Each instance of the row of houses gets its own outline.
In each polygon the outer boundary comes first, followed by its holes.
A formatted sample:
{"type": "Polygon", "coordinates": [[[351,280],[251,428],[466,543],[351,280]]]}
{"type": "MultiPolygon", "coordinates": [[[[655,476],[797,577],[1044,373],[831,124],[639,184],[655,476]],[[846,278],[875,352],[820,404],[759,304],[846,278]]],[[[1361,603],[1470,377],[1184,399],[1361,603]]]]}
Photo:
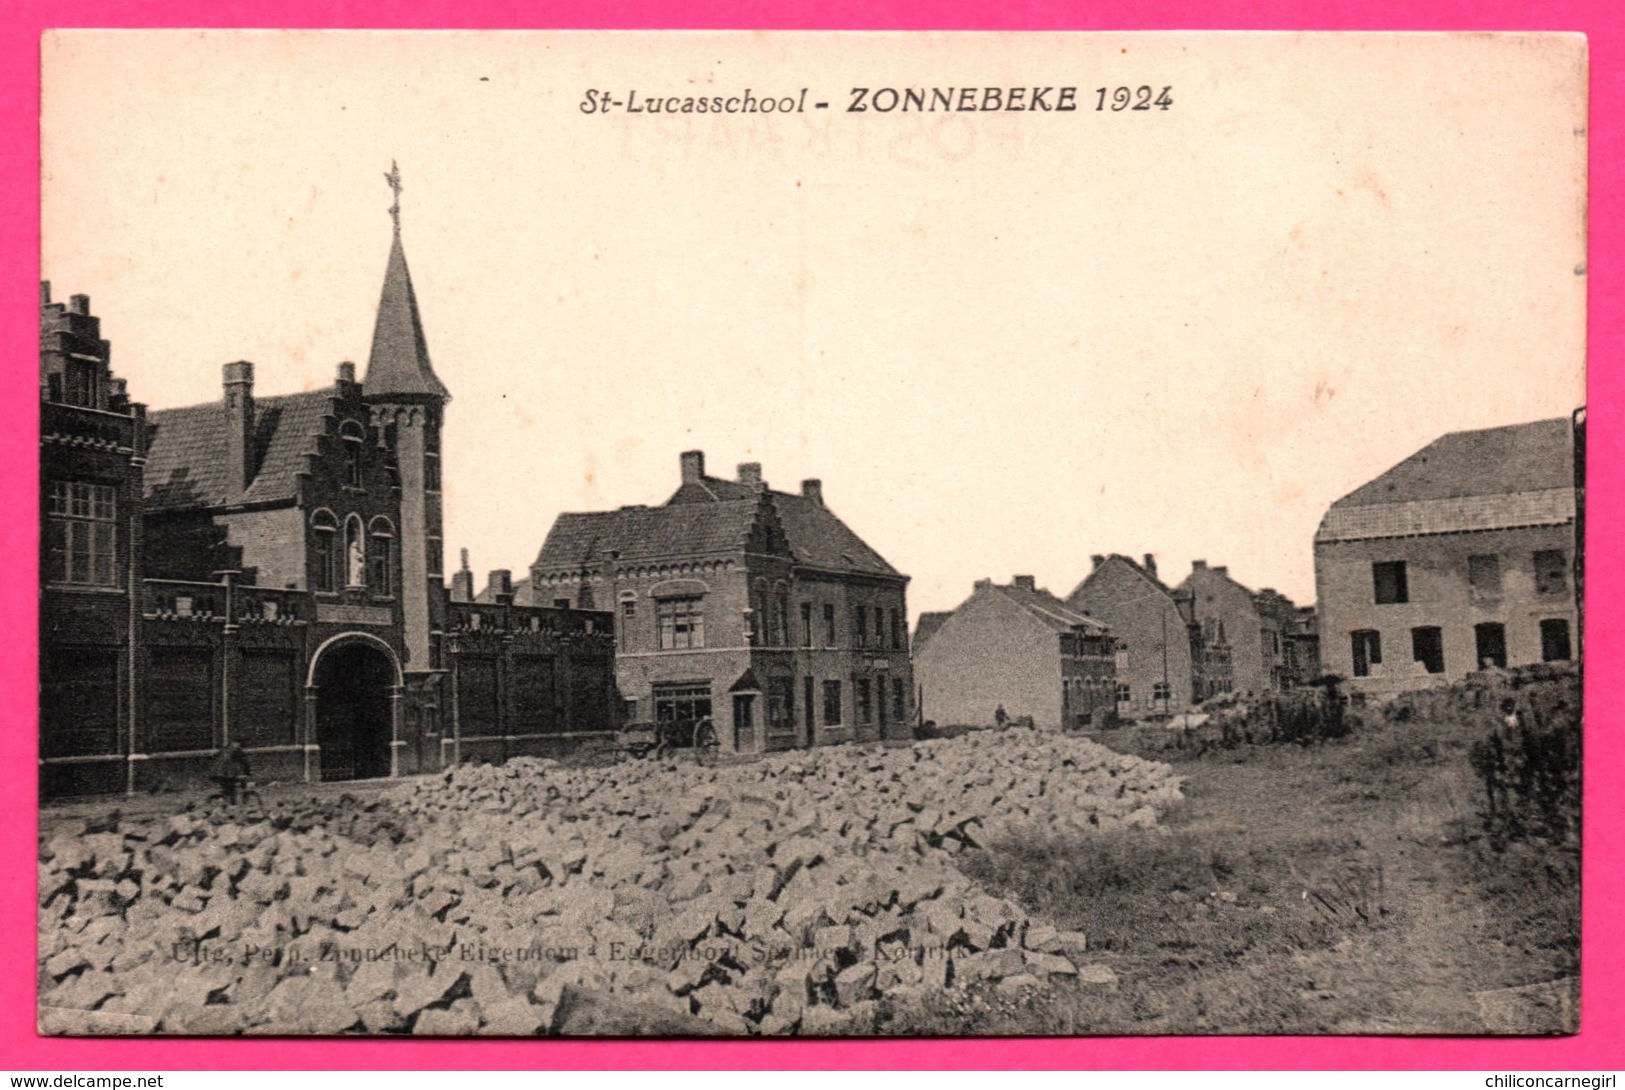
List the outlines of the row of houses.
{"type": "Polygon", "coordinates": [[[1036,586],[1032,576],[1016,576],[1009,586],[980,580],[969,599],[952,612],[922,614],[913,643],[922,714],[942,723],[985,723],[1002,707],[1009,717],[1030,717],[1038,727],[1090,728],[1128,720],[1171,716],[1215,696],[1230,693],[1262,694],[1308,683],[1320,674],[1317,626],[1313,607],[1299,607],[1272,588],[1254,592],[1231,577],[1227,568],[1195,560],[1191,574],[1174,588],[1160,580],[1155,555],[1134,558],[1116,554],[1092,556],[1090,572],[1064,600],[1036,586]]]}
{"type": "Polygon", "coordinates": [[[1375,697],[1459,680],[1473,671],[1578,662],[1583,599],[1584,410],[1571,417],[1447,434],[1331,505],[1313,541],[1317,604],[1301,607],[1272,588],[1253,591],[1220,566],[1197,559],[1185,580],[1172,588],[1160,579],[1155,556],[1094,555],[1089,573],[1064,600],[1036,587],[1031,576],[1018,576],[1007,586],[983,580],[954,612],[922,614],[913,639],[921,715],[943,723],[989,723],[999,709],[1042,726],[1082,727],[1173,715],[1220,694],[1265,695],[1336,675],[1356,694],[1375,697]]]}
{"type": "Polygon", "coordinates": [[[460,571],[444,572],[441,436],[451,393],[433,370],[396,216],[365,374],[346,361],[326,389],[268,397],[256,392],[252,362],[224,364],[219,400],[148,413],[111,369],[111,349],[86,296],[41,297],[40,774],[43,795],[130,792],[196,778],[228,742],[245,747],[260,778],[310,781],[415,774],[464,761],[561,752],[606,739],[625,722],[714,723],[723,746],[736,754],[907,737],[917,721],[988,723],[997,713],[1072,728],[1172,715],[1221,693],[1267,694],[1335,673],[1374,695],[1455,679],[1470,670],[1578,657],[1584,417],[1448,435],[1331,506],[1314,541],[1318,605],[1304,608],[1270,588],[1255,591],[1200,559],[1177,587],[1162,582],[1154,556],[1099,555],[1065,599],[1018,575],[1006,586],[984,579],[955,611],[923,614],[910,637],[907,579],[833,512],[817,479],[777,491],[750,462],[728,479],[708,472],[702,451],[681,453],[675,489],[663,503],[558,516],[522,578],[499,568],[478,591],[464,551],[460,571]]]}

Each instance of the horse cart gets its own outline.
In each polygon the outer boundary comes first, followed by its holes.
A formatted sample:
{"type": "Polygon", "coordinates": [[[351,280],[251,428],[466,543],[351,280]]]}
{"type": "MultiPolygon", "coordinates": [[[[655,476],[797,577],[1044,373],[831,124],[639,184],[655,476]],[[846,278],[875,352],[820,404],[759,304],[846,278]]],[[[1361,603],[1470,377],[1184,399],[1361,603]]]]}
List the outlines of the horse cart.
{"type": "Polygon", "coordinates": [[[617,735],[619,752],[626,758],[636,759],[653,758],[658,760],[681,750],[690,751],[698,763],[713,763],[721,743],[714,723],[709,717],[695,720],[634,721],[624,724],[617,735]]]}

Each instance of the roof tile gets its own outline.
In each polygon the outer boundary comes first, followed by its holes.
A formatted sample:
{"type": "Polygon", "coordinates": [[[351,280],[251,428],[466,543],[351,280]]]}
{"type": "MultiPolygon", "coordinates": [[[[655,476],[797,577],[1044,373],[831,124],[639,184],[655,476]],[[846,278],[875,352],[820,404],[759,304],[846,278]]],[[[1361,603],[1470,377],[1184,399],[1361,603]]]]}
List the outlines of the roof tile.
{"type": "Polygon", "coordinates": [[[226,450],[226,419],[220,402],[156,411],[149,418],[149,443],[145,482],[146,504],[158,509],[224,505],[228,503],[291,500],[297,496],[297,477],[307,469],[306,456],[317,453],[318,438],[326,429],[334,388],[299,394],[255,400],[256,473],[248,489],[238,495],[232,485],[226,450]]]}

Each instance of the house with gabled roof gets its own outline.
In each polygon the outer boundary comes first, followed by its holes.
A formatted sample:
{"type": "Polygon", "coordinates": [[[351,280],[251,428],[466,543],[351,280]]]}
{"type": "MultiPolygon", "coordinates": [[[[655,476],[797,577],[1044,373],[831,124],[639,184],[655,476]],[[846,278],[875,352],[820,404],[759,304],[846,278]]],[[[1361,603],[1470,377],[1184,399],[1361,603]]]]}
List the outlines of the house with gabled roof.
{"type": "Polygon", "coordinates": [[[1107,624],[1080,613],[1037,585],[1031,575],[1016,575],[1010,584],[1000,586],[987,579],[976,582],[971,596],[939,622],[922,647],[917,641],[914,664],[921,716],[944,726],[993,724],[1001,707],[1009,720],[1030,717],[1036,727],[1082,729],[1109,726],[1115,718],[1115,640],[1107,624]]]}
{"type": "Polygon", "coordinates": [[[1204,639],[1210,642],[1222,626],[1229,645],[1233,689],[1240,694],[1263,695],[1310,682],[1315,676],[1303,674],[1301,649],[1292,644],[1294,625],[1299,619],[1297,605],[1272,587],[1254,591],[1231,575],[1227,565],[1211,565],[1204,559],[1193,560],[1191,573],[1174,589],[1192,620],[1202,628],[1204,639]]]}
{"type": "Polygon", "coordinates": [[[763,479],[759,463],[743,464],[734,481],[707,475],[702,451],[682,454],[678,488],[661,506],[630,505],[613,511],[561,514],[554,522],[530,571],[529,588],[535,601],[615,611],[617,675],[626,718],[633,721],[713,720],[725,748],[745,753],[910,735],[914,688],[907,650],[906,578],[826,506],[820,481],[806,480],[797,494],[772,490],[763,479]]]}
{"type": "Polygon", "coordinates": [[[1092,556],[1092,570],[1065,600],[1072,609],[1109,625],[1117,641],[1116,683],[1119,716],[1130,719],[1172,715],[1233,687],[1229,632],[1220,617],[1205,626],[1197,620],[1190,595],[1170,588],[1159,578],[1154,555],[1146,554],[1141,562],[1120,554],[1092,556]]]}
{"type": "Polygon", "coordinates": [[[1316,532],[1314,547],[1322,665],[1327,672],[1347,678],[1354,691],[1378,695],[1450,682],[1478,669],[1576,661],[1578,647],[1577,441],[1573,420],[1558,418],[1444,435],[1331,505],[1316,532]]]}

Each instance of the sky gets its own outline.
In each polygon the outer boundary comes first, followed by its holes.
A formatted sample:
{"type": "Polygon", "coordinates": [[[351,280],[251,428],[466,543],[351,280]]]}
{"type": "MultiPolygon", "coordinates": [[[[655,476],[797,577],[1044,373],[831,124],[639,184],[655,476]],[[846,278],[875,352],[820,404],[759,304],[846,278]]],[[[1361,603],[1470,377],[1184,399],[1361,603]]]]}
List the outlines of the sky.
{"type": "Polygon", "coordinates": [[[775,489],[820,477],[827,504],[910,580],[910,613],[954,608],[979,578],[1028,574],[1064,597],[1099,553],[1153,554],[1170,583],[1203,558],[1247,584],[1314,601],[1312,536],[1328,505],[1445,432],[1565,415],[1584,402],[1585,49],[1576,36],[539,33],[67,31],[43,42],[42,274],[58,298],[87,293],[133,397],[156,409],[219,399],[221,364],[250,359],[262,397],[329,385],[340,360],[366,362],[390,238],[390,163],[400,164],[403,236],[435,370],[452,392],[444,438],[447,558],[468,547],[474,570],[528,570],[556,514],[662,501],[677,487],[679,452],[700,448],[714,476],[755,461],[775,489]],[[1073,112],[851,112],[852,88],[1077,87],[1073,112]],[[795,97],[804,113],[675,115],[583,110],[589,89],[613,97],[795,97]],[[1169,88],[1166,108],[1111,110],[1111,88],[1169,88]]]}

